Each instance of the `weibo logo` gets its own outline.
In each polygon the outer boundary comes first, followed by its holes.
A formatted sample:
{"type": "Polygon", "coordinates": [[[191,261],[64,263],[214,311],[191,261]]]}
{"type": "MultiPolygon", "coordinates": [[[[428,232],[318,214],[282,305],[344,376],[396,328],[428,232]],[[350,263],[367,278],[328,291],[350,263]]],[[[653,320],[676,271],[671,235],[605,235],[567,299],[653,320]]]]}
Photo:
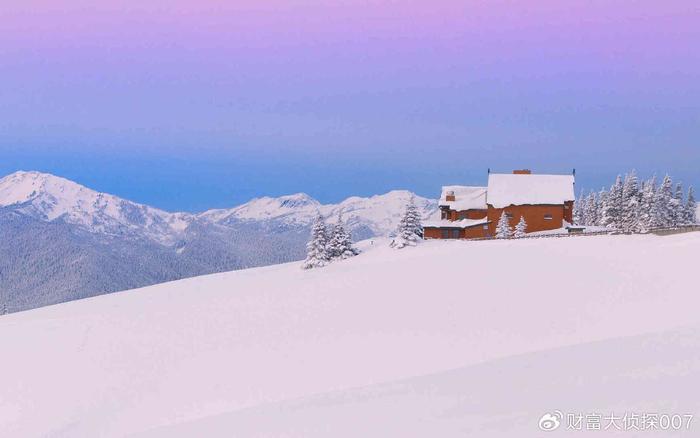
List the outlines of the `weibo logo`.
{"type": "Polygon", "coordinates": [[[559,411],[554,411],[554,413],[546,413],[540,418],[539,423],[539,428],[544,431],[554,431],[560,427],[563,414],[559,411]]]}

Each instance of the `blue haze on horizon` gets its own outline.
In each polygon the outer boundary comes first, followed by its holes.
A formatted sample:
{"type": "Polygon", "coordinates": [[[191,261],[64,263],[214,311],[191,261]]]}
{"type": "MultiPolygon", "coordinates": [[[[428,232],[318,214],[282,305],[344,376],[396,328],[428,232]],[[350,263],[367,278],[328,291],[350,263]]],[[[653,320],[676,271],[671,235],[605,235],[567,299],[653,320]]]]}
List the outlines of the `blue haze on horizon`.
{"type": "Polygon", "coordinates": [[[509,172],[513,169],[530,168],[536,173],[569,173],[576,164],[577,190],[597,190],[610,184],[617,174],[634,168],[640,177],[670,173],[675,180],[700,187],[698,151],[686,151],[687,160],[675,159],[680,155],[659,153],[657,160],[649,153],[646,163],[644,157],[627,160],[623,153],[614,159],[604,151],[587,150],[583,153],[572,151],[570,155],[560,153],[559,148],[552,151],[529,149],[538,156],[529,158],[526,151],[515,149],[500,152],[493,149],[419,149],[359,154],[355,152],[321,154],[275,151],[269,154],[250,152],[231,153],[210,151],[184,154],[131,151],[92,152],[84,150],[55,147],[50,151],[23,150],[4,155],[0,168],[2,175],[18,170],[39,170],[65,177],[92,188],[170,211],[202,211],[207,209],[232,207],[256,197],[281,195],[304,192],[325,203],[338,202],[350,196],[369,196],[397,189],[407,189],[429,198],[437,198],[442,184],[486,185],[487,167],[496,172],[509,172]]]}

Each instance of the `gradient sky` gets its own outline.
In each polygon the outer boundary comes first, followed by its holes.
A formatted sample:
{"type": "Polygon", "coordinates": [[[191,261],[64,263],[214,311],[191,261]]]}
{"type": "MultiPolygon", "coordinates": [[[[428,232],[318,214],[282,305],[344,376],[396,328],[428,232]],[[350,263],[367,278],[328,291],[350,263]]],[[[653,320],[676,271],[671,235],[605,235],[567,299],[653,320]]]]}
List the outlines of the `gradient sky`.
{"type": "Polygon", "coordinates": [[[700,1],[547,0],[537,1],[406,0],[398,1],[346,0],[122,0],[27,0],[4,3],[0,8],[0,174],[33,169],[59,174],[97,189],[170,210],[198,210],[235,205],[256,196],[305,192],[325,202],[403,187],[434,198],[443,184],[484,184],[488,167],[501,172],[526,166],[540,172],[567,172],[577,167],[577,186],[596,189],[627,169],[635,168],[643,175],[669,173],[700,188],[700,1]]]}

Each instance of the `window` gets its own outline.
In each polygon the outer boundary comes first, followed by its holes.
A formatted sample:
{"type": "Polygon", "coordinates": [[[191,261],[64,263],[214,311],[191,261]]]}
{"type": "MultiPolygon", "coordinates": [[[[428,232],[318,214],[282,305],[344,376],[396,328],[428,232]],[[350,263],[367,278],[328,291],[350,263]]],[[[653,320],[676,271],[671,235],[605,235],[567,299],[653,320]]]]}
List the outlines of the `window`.
{"type": "Polygon", "coordinates": [[[441,232],[441,238],[446,239],[450,238],[449,237],[449,230],[445,229],[442,229],[441,232]]]}
{"type": "Polygon", "coordinates": [[[488,224],[484,224],[483,227],[484,230],[488,230],[489,229],[489,225],[488,224]]]}
{"type": "Polygon", "coordinates": [[[545,214],[544,217],[545,220],[551,220],[553,219],[552,214],[545,214]]]}
{"type": "Polygon", "coordinates": [[[509,219],[513,219],[513,215],[512,213],[508,213],[507,211],[506,216],[509,219]]]}
{"type": "Polygon", "coordinates": [[[451,231],[452,236],[451,237],[456,239],[459,238],[459,230],[456,229],[451,231]]]}

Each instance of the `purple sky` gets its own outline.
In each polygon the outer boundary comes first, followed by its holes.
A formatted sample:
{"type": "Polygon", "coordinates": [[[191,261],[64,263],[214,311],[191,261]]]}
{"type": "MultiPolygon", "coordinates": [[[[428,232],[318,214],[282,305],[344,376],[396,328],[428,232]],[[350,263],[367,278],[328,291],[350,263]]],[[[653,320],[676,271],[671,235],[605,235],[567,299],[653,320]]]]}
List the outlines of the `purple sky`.
{"type": "Polygon", "coordinates": [[[700,4],[696,1],[356,1],[234,1],[192,0],[128,1],[25,0],[0,7],[0,174],[23,168],[54,172],[100,189],[170,209],[196,209],[234,204],[255,196],[303,191],[329,202],[354,194],[365,195],[404,187],[435,197],[441,184],[481,184],[487,167],[502,170],[521,167],[560,172],[578,168],[580,186],[594,188],[609,183],[615,173],[636,167],[642,175],[667,171],[688,183],[700,184],[700,4]]]}

